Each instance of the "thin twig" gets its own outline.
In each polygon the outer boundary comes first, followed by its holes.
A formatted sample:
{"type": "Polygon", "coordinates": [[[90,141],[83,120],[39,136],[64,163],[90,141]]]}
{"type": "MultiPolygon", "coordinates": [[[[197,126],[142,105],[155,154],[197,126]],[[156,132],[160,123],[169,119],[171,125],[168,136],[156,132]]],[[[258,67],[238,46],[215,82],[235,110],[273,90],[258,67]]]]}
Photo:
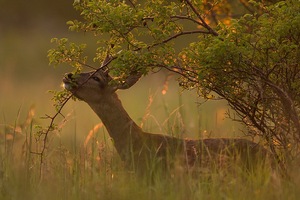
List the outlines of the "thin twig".
{"type": "MultiPolygon", "coordinates": [[[[161,45],[167,43],[172,40],[177,38],[178,37],[185,35],[198,34],[198,33],[205,34],[211,34],[211,32],[200,30],[194,30],[192,31],[184,31],[176,34],[160,42],[156,43],[153,44],[146,47],[144,48],[146,49],[150,49],[159,45],[161,45]]],[[[133,50],[134,51],[139,51],[143,48],[141,47],[139,47],[133,50]]]]}
{"type": "Polygon", "coordinates": [[[179,19],[188,20],[202,26],[204,26],[201,22],[194,19],[188,16],[175,15],[170,17],[172,18],[170,19],[179,19]]]}
{"type": "MultiPolygon", "coordinates": [[[[63,116],[61,112],[64,107],[69,100],[75,95],[71,94],[62,102],[62,103],[56,113],[52,116],[46,115],[47,118],[50,119],[50,123],[47,129],[44,133],[43,147],[42,148],[40,152],[32,152],[30,153],[36,154],[40,156],[40,180],[42,177],[42,164],[44,163],[44,159],[45,151],[47,147],[48,136],[51,131],[52,131],[54,126],[54,122],[58,115],[62,115],[63,116]]],[[[82,85],[83,85],[96,73],[100,70],[104,70],[102,69],[107,66],[110,62],[116,58],[117,57],[113,57],[108,54],[107,55],[105,59],[99,68],[95,70],[87,80],[78,86],[79,89],[82,85]]],[[[89,66],[89,65],[82,63],[78,63],[80,64],[84,64],[84,66],[89,66]]],[[[95,69],[95,68],[90,66],[90,68],[95,69]]]]}
{"type": "Polygon", "coordinates": [[[158,45],[166,43],[180,36],[194,34],[200,33],[203,34],[211,34],[211,32],[209,32],[201,30],[196,30],[192,31],[184,31],[174,35],[164,40],[159,43],[156,43],[150,46],[150,48],[158,45]]]}
{"type": "Polygon", "coordinates": [[[191,0],[185,0],[185,1],[193,11],[199,19],[201,22],[204,28],[206,28],[209,32],[215,36],[216,36],[220,35],[208,25],[202,17],[201,15],[190,1],[191,0]]]}

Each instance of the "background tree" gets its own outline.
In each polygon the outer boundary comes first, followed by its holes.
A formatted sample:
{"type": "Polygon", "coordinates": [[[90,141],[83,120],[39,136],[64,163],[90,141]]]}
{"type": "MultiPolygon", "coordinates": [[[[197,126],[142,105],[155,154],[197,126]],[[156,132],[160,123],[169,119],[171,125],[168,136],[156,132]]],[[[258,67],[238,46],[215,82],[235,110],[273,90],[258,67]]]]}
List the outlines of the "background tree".
{"type": "MultiPolygon", "coordinates": [[[[111,63],[106,66],[114,78],[112,83],[125,83],[130,74],[146,75],[150,72],[165,69],[179,74],[178,82],[185,89],[195,89],[200,96],[209,99],[225,98],[239,117],[232,117],[244,124],[248,129],[247,134],[253,137],[260,137],[271,150],[283,169],[291,161],[299,154],[300,126],[299,118],[300,112],[300,69],[299,65],[300,53],[299,49],[300,33],[300,3],[296,0],[291,0],[274,3],[268,3],[240,1],[249,13],[237,19],[233,19],[232,4],[226,1],[208,1],[194,0],[172,1],[161,0],[151,1],[86,0],[74,2],[75,8],[81,12],[82,20],[74,20],[68,22],[70,30],[83,32],[92,36],[98,44],[93,61],[89,61],[84,52],[85,44],[79,45],[70,42],[66,39],[52,39],[57,44],[57,48],[49,50],[50,63],[57,64],[66,63],[74,67],[76,72],[84,67],[96,69],[109,55],[111,63]],[[178,47],[178,42],[185,45],[178,47]],[[193,41],[187,40],[187,35],[193,41]]],[[[58,112],[68,99],[65,92],[56,94],[58,112]]]]}

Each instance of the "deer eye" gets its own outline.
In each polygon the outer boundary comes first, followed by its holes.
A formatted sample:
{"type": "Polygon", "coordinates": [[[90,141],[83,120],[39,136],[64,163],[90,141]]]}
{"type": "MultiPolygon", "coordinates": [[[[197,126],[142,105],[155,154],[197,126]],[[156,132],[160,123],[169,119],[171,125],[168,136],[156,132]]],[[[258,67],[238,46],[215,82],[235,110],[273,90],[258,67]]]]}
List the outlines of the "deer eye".
{"type": "Polygon", "coordinates": [[[92,79],[98,82],[100,82],[100,79],[97,77],[92,77],[92,79]]]}

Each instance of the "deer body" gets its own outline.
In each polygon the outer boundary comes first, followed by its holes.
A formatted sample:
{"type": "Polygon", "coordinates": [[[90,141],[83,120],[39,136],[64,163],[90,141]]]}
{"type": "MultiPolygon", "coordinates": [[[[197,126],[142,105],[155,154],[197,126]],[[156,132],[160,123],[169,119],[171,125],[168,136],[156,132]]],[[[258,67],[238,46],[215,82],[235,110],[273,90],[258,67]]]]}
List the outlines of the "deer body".
{"type": "Polygon", "coordinates": [[[171,163],[178,157],[182,158],[187,165],[192,166],[207,162],[213,157],[224,154],[232,156],[239,154],[244,158],[250,155],[254,156],[258,153],[265,150],[262,147],[255,143],[245,139],[231,138],[221,138],[194,140],[182,139],[165,135],[149,133],[144,132],[130,117],[123,107],[116,93],[116,89],[129,87],[136,82],[135,78],[131,78],[129,82],[125,82],[122,86],[112,86],[108,83],[113,79],[106,73],[100,70],[98,71],[78,74],[74,76],[69,73],[63,80],[65,88],[73,93],[75,96],[89,104],[89,105],[102,121],[114,143],[116,149],[121,158],[127,166],[134,169],[139,168],[145,171],[145,166],[149,167],[151,164],[151,160],[157,160],[162,164],[171,163]]]}

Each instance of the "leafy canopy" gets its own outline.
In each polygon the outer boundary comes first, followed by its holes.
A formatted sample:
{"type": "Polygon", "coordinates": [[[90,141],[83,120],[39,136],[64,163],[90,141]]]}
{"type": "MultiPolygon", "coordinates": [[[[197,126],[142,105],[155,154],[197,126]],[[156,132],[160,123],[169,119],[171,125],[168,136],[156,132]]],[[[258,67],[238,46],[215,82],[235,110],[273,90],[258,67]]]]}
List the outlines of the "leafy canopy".
{"type": "MultiPolygon", "coordinates": [[[[174,39],[181,36],[191,34],[208,34],[217,35],[217,32],[207,25],[202,16],[199,20],[200,10],[192,10],[204,6],[199,0],[192,3],[190,1],[174,2],[164,1],[160,0],[156,1],[146,1],[142,3],[134,2],[127,3],[124,1],[107,1],[93,0],[91,1],[83,1],[74,4],[75,8],[81,12],[82,20],[75,20],[67,22],[70,30],[74,31],[89,32],[93,34],[98,45],[93,60],[95,62],[101,63],[108,54],[116,58],[109,69],[116,75],[130,74],[131,71],[140,71],[144,74],[158,67],[170,67],[176,65],[178,61],[178,56],[174,48],[174,39]],[[192,30],[185,30],[185,23],[189,23],[192,30]]],[[[56,65],[62,63],[68,63],[74,67],[79,68],[85,65],[87,60],[83,53],[84,45],[67,44],[67,39],[64,38],[60,40],[54,39],[51,41],[57,43],[58,48],[49,51],[50,62],[56,65]]]]}

